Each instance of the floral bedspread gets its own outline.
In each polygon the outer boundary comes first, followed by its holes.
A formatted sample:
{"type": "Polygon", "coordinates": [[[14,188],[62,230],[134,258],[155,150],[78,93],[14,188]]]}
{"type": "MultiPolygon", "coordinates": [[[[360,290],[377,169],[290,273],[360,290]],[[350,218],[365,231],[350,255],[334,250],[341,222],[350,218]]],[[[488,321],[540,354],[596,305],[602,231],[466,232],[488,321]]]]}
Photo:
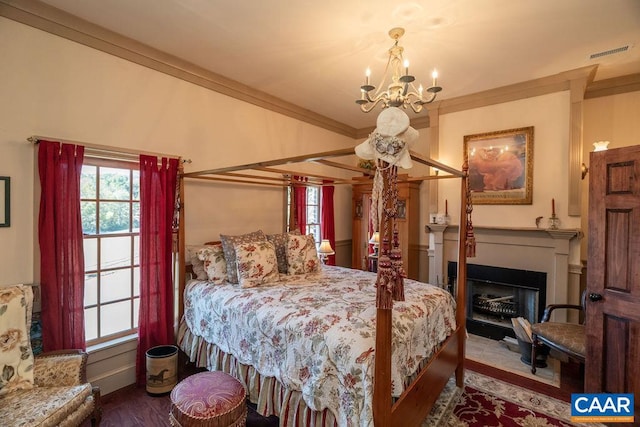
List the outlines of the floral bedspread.
{"type": "MultiPolygon", "coordinates": [[[[321,272],[290,276],[280,274],[280,281],[248,289],[230,284],[216,285],[203,281],[191,281],[185,289],[184,318],[191,332],[236,357],[240,363],[254,366],[262,375],[274,377],[287,387],[301,392],[306,403],[311,409],[319,411],[329,407],[341,426],[372,426],[373,368],[375,353],[375,273],[323,265],[321,272]]],[[[392,368],[393,394],[398,397],[402,392],[404,379],[414,373],[423,359],[428,358],[437,347],[455,328],[455,301],[449,293],[437,287],[405,279],[405,302],[394,302],[392,326],[394,335],[392,368]]]]}

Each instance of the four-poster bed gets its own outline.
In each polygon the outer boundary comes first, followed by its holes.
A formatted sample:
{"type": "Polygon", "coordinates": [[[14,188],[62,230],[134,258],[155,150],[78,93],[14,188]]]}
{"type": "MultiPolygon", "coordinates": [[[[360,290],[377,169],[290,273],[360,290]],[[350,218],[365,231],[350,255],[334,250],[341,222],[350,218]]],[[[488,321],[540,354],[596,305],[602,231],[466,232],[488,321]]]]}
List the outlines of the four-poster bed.
{"type": "MultiPolygon", "coordinates": [[[[392,380],[394,373],[392,366],[393,351],[392,346],[393,334],[392,330],[396,316],[392,307],[375,308],[375,348],[370,349],[375,356],[373,376],[374,383],[372,400],[373,422],[377,426],[420,425],[427,415],[451,376],[455,373],[458,387],[463,385],[465,349],[465,311],[466,258],[469,247],[467,239],[468,219],[470,212],[466,164],[461,171],[413,152],[409,152],[411,159],[419,163],[436,168],[442,172],[438,175],[414,177],[409,178],[417,181],[457,177],[461,179],[461,206],[459,232],[458,284],[455,297],[455,324],[446,338],[435,347],[431,356],[413,376],[412,382],[405,387],[401,394],[392,395],[397,389],[392,380]]],[[[354,155],[354,148],[338,150],[195,172],[184,173],[180,179],[181,192],[184,196],[184,179],[200,179],[247,184],[287,186],[289,182],[285,177],[300,174],[291,170],[273,169],[277,166],[306,162],[316,162],[327,166],[354,171],[353,166],[334,161],[335,158],[354,155]],[[238,172],[257,169],[262,172],[256,175],[238,172]],[[266,173],[278,174],[278,179],[266,173]]],[[[230,370],[249,386],[251,372],[255,374],[255,368],[245,366],[223,351],[214,343],[191,331],[182,315],[186,280],[184,230],[184,221],[180,221],[179,251],[181,267],[179,308],[182,319],[179,336],[179,344],[192,360],[207,368],[230,370]]],[[[299,418],[291,418],[281,413],[290,402],[274,402],[278,397],[272,397],[258,408],[281,416],[281,425],[287,425],[287,420],[308,425],[324,425],[327,417],[307,411],[299,418]]],[[[289,392],[286,387],[271,378],[271,382],[261,382],[258,387],[268,387],[281,399],[289,392]]],[[[407,296],[412,296],[417,285],[412,281],[407,281],[409,285],[407,296]]],[[[352,180],[332,178],[334,184],[350,184],[352,180]]],[[[383,221],[389,221],[388,230],[393,230],[393,219],[385,217],[383,221]]],[[[198,284],[200,294],[208,292],[205,285],[198,284]]],[[[376,277],[371,272],[370,281],[373,288],[376,277]]],[[[189,306],[195,302],[189,300],[185,303],[189,306]]],[[[331,178],[326,176],[316,177],[320,179],[331,178]]]]}

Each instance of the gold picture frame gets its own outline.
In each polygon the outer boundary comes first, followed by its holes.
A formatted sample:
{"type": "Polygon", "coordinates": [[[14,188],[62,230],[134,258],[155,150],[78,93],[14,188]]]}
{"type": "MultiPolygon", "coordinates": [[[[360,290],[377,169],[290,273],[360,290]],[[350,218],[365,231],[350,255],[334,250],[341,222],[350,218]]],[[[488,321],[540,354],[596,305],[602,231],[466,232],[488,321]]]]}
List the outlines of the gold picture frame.
{"type": "Polygon", "coordinates": [[[10,205],[10,177],[0,176],[0,227],[10,227],[10,212],[11,214],[10,205]]]}
{"type": "Polygon", "coordinates": [[[534,126],[525,127],[464,136],[464,157],[469,165],[469,182],[473,204],[532,204],[533,158],[534,126]]]}

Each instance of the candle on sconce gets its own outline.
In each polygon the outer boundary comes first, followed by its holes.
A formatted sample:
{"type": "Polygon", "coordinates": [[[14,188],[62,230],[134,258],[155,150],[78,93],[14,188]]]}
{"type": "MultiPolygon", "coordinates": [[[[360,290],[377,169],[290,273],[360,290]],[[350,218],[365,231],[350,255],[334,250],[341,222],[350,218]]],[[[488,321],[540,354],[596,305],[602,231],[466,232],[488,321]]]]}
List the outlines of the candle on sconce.
{"type": "Polygon", "coordinates": [[[436,86],[437,82],[438,73],[435,69],[432,73],[432,86],[436,86]]]}
{"type": "Polygon", "coordinates": [[[369,85],[369,81],[371,73],[371,72],[370,68],[367,68],[365,73],[366,77],[365,84],[368,85],[369,85]]]}
{"type": "Polygon", "coordinates": [[[409,75],[409,62],[410,61],[406,60],[404,62],[405,71],[405,75],[409,75]]]}
{"type": "Polygon", "coordinates": [[[555,216],[556,215],[555,208],[555,199],[552,198],[552,216],[555,216]]]}

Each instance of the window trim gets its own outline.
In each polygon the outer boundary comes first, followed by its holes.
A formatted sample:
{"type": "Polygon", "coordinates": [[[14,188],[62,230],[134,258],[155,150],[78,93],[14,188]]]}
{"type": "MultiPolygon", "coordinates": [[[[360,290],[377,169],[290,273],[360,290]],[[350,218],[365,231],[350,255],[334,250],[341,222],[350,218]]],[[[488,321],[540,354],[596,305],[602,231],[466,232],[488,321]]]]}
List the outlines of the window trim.
{"type": "Polygon", "coordinates": [[[85,344],[89,347],[93,347],[134,335],[137,335],[136,302],[140,298],[140,294],[135,293],[136,271],[139,275],[140,264],[134,259],[136,238],[139,242],[139,231],[133,231],[134,221],[134,205],[140,202],[139,197],[134,198],[134,185],[130,185],[128,199],[100,199],[100,168],[123,169],[128,170],[130,183],[134,182],[134,172],[139,170],[139,163],[108,159],[98,157],[86,156],[83,166],[96,167],[96,191],[95,198],[85,198],[81,197],[80,202],[96,202],[95,218],[96,224],[95,234],[84,234],[83,241],[96,240],[96,268],[88,270],[85,265],[85,274],[95,274],[97,282],[96,294],[96,303],[87,305],[83,301],[83,310],[97,308],[96,319],[97,338],[85,339],[85,344]],[[100,233],[100,212],[99,208],[101,202],[117,202],[128,203],[129,223],[129,231],[122,233],[100,233]],[[130,264],[124,266],[101,268],[101,239],[110,237],[127,237],[131,238],[130,247],[130,264]],[[103,306],[124,302],[122,301],[130,301],[130,324],[136,326],[125,330],[101,336],[102,325],[100,309],[103,306]],[[102,273],[110,271],[122,271],[129,270],[130,280],[129,297],[119,298],[111,300],[107,303],[102,303],[100,296],[100,277],[102,273]]]}

